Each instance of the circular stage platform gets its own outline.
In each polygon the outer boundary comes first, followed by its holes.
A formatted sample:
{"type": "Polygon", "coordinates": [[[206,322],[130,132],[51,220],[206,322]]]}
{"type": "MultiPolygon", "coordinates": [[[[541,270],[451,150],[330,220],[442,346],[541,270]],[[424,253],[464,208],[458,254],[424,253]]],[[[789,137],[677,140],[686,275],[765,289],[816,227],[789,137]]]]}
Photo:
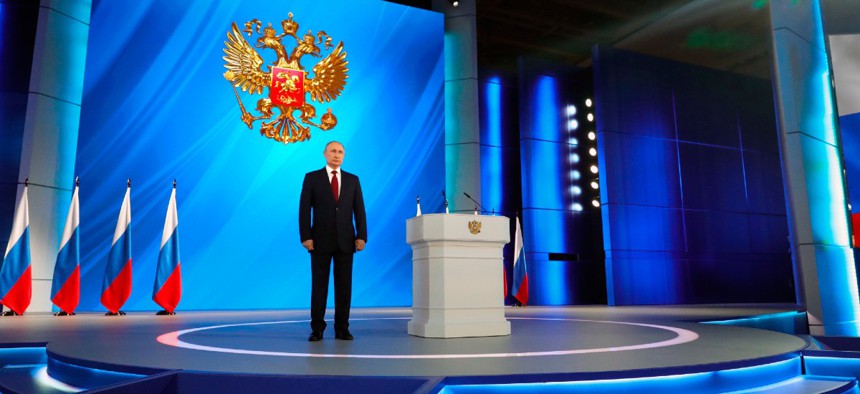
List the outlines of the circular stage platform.
{"type": "Polygon", "coordinates": [[[714,366],[743,365],[799,351],[808,345],[804,339],[772,331],[695,322],[777,313],[788,309],[745,307],[605,307],[593,307],[535,307],[506,309],[512,328],[511,336],[472,338],[436,339],[409,336],[405,330],[411,313],[410,308],[354,309],[350,328],[355,337],[354,341],[335,340],[331,328],[322,342],[307,342],[309,330],[307,311],[186,312],[173,316],[132,313],[121,318],[84,314],[72,317],[30,316],[3,319],[0,332],[7,343],[45,343],[49,358],[74,366],[145,375],[174,370],[279,375],[369,376],[386,377],[442,376],[446,377],[505,376],[514,381],[516,376],[555,376],[559,379],[575,379],[582,376],[646,376],[674,371],[712,370],[714,366]]]}

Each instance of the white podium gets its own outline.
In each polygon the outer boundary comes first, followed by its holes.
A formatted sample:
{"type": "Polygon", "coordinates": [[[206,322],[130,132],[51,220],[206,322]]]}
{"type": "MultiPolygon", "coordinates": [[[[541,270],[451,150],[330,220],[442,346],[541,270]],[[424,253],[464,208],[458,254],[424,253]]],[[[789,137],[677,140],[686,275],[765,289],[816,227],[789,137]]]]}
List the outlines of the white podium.
{"type": "Polygon", "coordinates": [[[428,214],[408,219],[406,237],[413,250],[413,313],[408,325],[408,333],[413,336],[442,338],[497,336],[510,335],[511,327],[504,314],[503,263],[503,246],[510,241],[509,219],[504,216],[492,216],[461,214],[428,214]]]}

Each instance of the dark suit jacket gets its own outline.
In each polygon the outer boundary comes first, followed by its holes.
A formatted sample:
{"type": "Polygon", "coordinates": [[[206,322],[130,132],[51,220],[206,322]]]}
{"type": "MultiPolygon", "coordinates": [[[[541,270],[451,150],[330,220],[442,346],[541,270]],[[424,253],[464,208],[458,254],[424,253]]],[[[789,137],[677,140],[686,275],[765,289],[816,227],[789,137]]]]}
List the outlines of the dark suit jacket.
{"type": "Polygon", "coordinates": [[[355,239],[361,239],[367,241],[367,231],[364,201],[358,177],[341,169],[340,195],[336,204],[325,167],[305,174],[301,194],[299,212],[299,228],[302,242],[312,239],[314,243],[314,251],[319,253],[350,252],[355,252],[355,239]]]}

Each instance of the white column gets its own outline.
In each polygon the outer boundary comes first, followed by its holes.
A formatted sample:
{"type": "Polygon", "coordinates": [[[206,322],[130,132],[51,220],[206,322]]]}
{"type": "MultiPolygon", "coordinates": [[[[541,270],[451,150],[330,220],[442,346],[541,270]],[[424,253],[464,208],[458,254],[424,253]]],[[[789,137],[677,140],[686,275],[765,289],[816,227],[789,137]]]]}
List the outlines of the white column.
{"type": "Polygon", "coordinates": [[[432,0],[433,11],[445,13],[445,32],[444,45],[445,67],[445,123],[446,189],[452,212],[471,212],[475,205],[462,194],[467,193],[477,201],[481,201],[481,183],[478,69],[477,64],[476,0],[461,0],[458,7],[453,7],[448,0],[432,0]]]}
{"type": "Polygon", "coordinates": [[[798,299],[807,307],[811,334],[858,336],[857,316],[860,306],[853,255],[849,238],[848,213],[843,172],[842,149],[836,117],[830,66],[825,41],[819,0],[776,0],[770,2],[774,56],[774,91],[779,119],[780,146],[796,282],[798,289],[798,299]]]}
{"type": "Polygon", "coordinates": [[[51,312],[50,294],[54,265],[65,218],[72,192],[80,115],[91,5],[90,0],[42,0],[40,5],[23,138],[19,182],[28,177],[30,182],[29,193],[33,298],[28,312],[51,312]]]}

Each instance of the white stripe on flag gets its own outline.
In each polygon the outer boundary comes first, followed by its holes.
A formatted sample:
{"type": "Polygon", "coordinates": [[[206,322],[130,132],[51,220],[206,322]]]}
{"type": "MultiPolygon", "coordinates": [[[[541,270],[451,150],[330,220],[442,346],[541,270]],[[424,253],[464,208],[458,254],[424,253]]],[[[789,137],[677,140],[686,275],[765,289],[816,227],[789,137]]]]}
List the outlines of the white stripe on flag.
{"type": "Polygon", "coordinates": [[[515,244],[514,242],[514,265],[516,265],[520,258],[521,251],[523,247],[523,239],[520,224],[518,216],[516,219],[515,244]]]}
{"type": "Polygon", "coordinates": [[[69,242],[75,229],[79,226],[80,220],[79,212],[78,187],[77,185],[74,190],[70,207],[67,217],[59,250],[62,250],[69,242]]]}
{"type": "Polygon", "coordinates": [[[128,187],[122,204],[119,216],[112,243],[112,246],[116,244],[116,243],[126,231],[131,221],[130,191],[130,187],[128,187]]]}
{"type": "Polygon", "coordinates": [[[12,230],[9,236],[9,239],[6,250],[4,254],[4,259],[9,253],[23,235],[29,224],[28,200],[27,193],[28,187],[24,186],[23,192],[18,203],[15,213],[12,230]]]}
{"type": "Polygon", "coordinates": [[[163,230],[161,245],[161,249],[166,244],[175,230],[178,226],[178,214],[176,200],[176,189],[174,188],[171,194],[165,220],[165,224],[163,230]]]}

